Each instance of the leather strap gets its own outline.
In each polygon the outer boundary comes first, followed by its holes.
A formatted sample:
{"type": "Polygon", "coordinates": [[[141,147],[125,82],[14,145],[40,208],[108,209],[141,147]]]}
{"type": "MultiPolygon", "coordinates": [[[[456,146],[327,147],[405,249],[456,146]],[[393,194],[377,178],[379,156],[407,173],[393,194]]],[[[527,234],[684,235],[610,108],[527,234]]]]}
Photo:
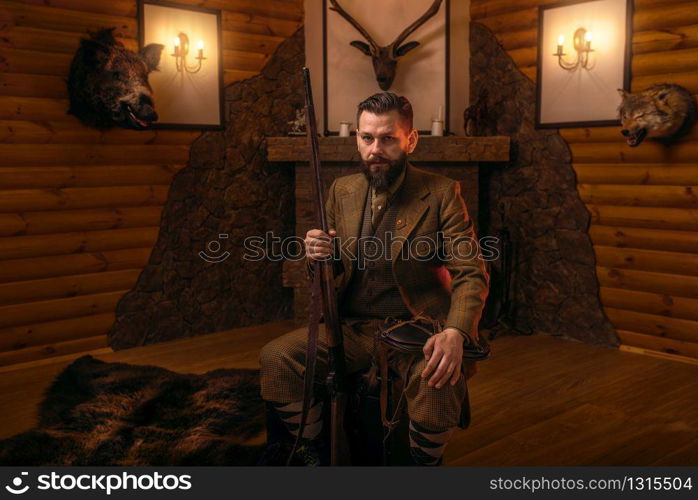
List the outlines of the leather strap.
{"type": "Polygon", "coordinates": [[[378,351],[380,378],[381,378],[380,397],[380,401],[381,417],[383,425],[389,429],[389,431],[392,430],[392,425],[387,419],[387,395],[388,389],[387,382],[388,370],[387,347],[382,342],[378,344],[379,353],[378,351]]]}
{"type": "Polygon", "coordinates": [[[403,372],[398,375],[402,383],[402,388],[400,392],[400,397],[391,418],[387,419],[388,409],[388,367],[389,369],[388,356],[389,346],[383,342],[379,342],[378,349],[378,357],[381,382],[380,393],[380,402],[381,418],[383,425],[386,429],[383,441],[387,440],[394,429],[399,423],[399,416],[405,397],[409,372],[417,357],[416,355],[412,355],[409,362],[403,372]]]}
{"type": "Polygon", "coordinates": [[[398,321],[387,318],[385,323],[391,325],[385,328],[382,327],[378,333],[379,338],[377,344],[379,369],[381,381],[380,394],[380,405],[382,422],[386,430],[384,441],[388,438],[400,421],[399,417],[405,397],[410,370],[421,352],[421,347],[416,350],[414,345],[406,346],[390,341],[390,333],[407,324],[411,324],[427,332],[429,337],[441,332],[443,328],[441,321],[418,314],[410,320],[398,321]],[[410,360],[403,372],[398,374],[402,385],[398,402],[391,418],[387,418],[388,408],[388,372],[389,368],[388,355],[390,350],[409,354],[410,360]],[[429,324],[430,328],[422,325],[429,324]]]}
{"type": "Polygon", "coordinates": [[[306,360],[304,378],[304,384],[301,417],[297,436],[292,449],[285,465],[289,465],[296,451],[305,428],[308,413],[313,395],[313,388],[317,356],[317,345],[319,334],[319,322],[322,304],[321,299],[321,287],[319,266],[315,265],[311,292],[312,290],[308,334],[308,338],[306,348],[306,360]]]}

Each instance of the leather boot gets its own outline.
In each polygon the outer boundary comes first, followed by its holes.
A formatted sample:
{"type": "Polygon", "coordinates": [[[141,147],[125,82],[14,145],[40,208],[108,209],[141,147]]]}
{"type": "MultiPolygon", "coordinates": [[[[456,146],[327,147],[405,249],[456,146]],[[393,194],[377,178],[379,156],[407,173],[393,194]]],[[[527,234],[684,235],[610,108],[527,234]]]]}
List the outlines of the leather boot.
{"type": "MultiPolygon", "coordinates": [[[[265,401],[266,428],[267,432],[267,444],[258,457],[256,466],[285,466],[290,455],[296,438],[287,428],[271,403],[265,401]]],[[[302,439],[290,464],[294,466],[319,466],[328,464],[328,455],[325,444],[324,433],[319,438],[314,440],[302,439]]]]}
{"type": "Polygon", "coordinates": [[[439,458],[435,464],[428,464],[423,460],[418,457],[412,448],[410,451],[410,457],[409,466],[415,466],[432,467],[439,466],[443,465],[443,456],[439,457],[439,458]]]}
{"type": "Polygon", "coordinates": [[[267,435],[267,444],[258,457],[256,464],[258,466],[267,466],[284,465],[292,447],[294,437],[288,430],[271,403],[265,402],[266,431],[267,435]]]}

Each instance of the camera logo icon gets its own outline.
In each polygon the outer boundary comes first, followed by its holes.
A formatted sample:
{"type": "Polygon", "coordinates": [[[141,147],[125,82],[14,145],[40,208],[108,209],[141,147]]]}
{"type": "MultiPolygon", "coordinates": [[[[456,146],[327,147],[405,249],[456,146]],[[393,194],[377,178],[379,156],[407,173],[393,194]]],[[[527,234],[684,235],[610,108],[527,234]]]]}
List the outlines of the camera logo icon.
{"type": "MultiPolygon", "coordinates": [[[[19,495],[24,493],[29,490],[29,485],[22,486],[23,481],[22,477],[18,476],[12,479],[12,485],[6,485],[5,487],[7,491],[13,494],[19,495]]],[[[27,476],[29,472],[21,472],[21,476],[27,476]]]]}
{"type": "Polygon", "coordinates": [[[221,249],[220,239],[227,239],[230,235],[223,233],[218,235],[219,240],[215,240],[209,241],[207,245],[207,249],[210,254],[205,251],[200,251],[198,255],[207,262],[212,263],[218,263],[222,262],[228,258],[232,253],[225,251],[217,256],[221,249]]]}

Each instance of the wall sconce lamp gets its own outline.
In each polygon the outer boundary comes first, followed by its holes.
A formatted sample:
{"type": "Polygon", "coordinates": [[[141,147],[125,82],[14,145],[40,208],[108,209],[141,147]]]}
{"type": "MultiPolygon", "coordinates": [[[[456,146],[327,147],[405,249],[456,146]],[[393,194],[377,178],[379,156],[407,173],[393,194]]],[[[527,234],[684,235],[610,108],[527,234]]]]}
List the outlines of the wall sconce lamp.
{"type": "Polygon", "coordinates": [[[207,58],[203,56],[203,47],[204,43],[200,40],[198,43],[198,54],[195,58],[198,62],[198,66],[191,68],[187,65],[186,58],[189,53],[190,45],[188,36],[185,33],[181,32],[174,39],[174,52],[170,55],[176,58],[176,68],[178,72],[196,73],[201,70],[203,60],[207,58]]]}
{"type": "Polygon", "coordinates": [[[572,71],[579,67],[586,69],[593,69],[589,65],[589,53],[594,51],[591,47],[591,43],[592,33],[581,27],[575,31],[573,39],[573,47],[576,53],[576,60],[573,62],[567,62],[562,58],[568,54],[563,53],[564,37],[561,33],[558,38],[557,43],[557,51],[553,55],[557,57],[559,65],[563,70],[572,71]]]}

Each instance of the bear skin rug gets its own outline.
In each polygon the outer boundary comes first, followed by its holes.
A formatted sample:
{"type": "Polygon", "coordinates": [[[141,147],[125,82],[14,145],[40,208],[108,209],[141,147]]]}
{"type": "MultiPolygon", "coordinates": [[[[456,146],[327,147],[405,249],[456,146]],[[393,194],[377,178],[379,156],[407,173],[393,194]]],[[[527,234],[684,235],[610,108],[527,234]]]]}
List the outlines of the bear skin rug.
{"type": "Polygon", "coordinates": [[[23,465],[83,466],[98,465],[136,466],[197,465],[253,465],[263,446],[244,444],[259,435],[264,428],[264,404],[260,394],[258,370],[218,369],[201,375],[176,373],[159,367],[104,362],[86,355],[77,359],[62,372],[47,390],[39,409],[39,426],[0,442],[0,466],[23,465]]]}

